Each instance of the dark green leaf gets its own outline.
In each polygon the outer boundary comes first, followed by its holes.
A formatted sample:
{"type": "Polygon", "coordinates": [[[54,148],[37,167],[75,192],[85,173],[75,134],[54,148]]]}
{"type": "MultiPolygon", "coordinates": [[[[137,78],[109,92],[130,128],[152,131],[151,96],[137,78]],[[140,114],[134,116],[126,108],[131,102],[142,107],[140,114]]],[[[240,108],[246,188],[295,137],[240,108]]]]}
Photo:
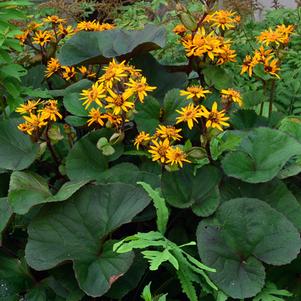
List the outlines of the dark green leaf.
{"type": "Polygon", "coordinates": [[[32,172],[21,172],[17,171],[12,173],[11,178],[9,191],[8,200],[14,212],[20,214],[26,214],[32,206],[49,202],[58,202],[63,201],[67,199],[71,196],[84,185],[87,184],[87,181],[73,181],[65,183],[57,193],[53,196],[49,190],[47,181],[39,175],[32,172]]]}
{"type": "Polygon", "coordinates": [[[158,99],[159,99],[161,104],[164,97],[168,91],[174,88],[183,88],[186,83],[187,77],[186,73],[182,72],[169,72],[168,67],[160,64],[158,62],[151,54],[146,54],[135,58],[132,62],[135,66],[142,70],[143,75],[145,75],[147,79],[149,84],[158,88],[150,94],[158,99]]]}
{"type": "Polygon", "coordinates": [[[231,125],[235,128],[233,129],[243,130],[247,130],[256,127],[262,126],[266,126],[267,125],[267,121],[264,117],[260,116],[258,116],[254,110],[239,110],[232,114],[231,117],[231,125]]]}
{"type": "Polygon", "coordinates": [[[112,242],[101,243],[109,233],[113,231],[123,224],[129,222],[150,203],[150,199],[142,189],[126,184],[119,184],[90,185],[83,188],[68,200],[62,203],[49,204],[36,216],[29,226],[28,231],[29,237],[25,252],[27,261],[35,270],[44,270],[49,269],[66,260],[72,260],[77,279],[81,288],[88,294],[94,296],[101,296],[110,288],[111,284],[129,268],[133,257],[131,253],[125,255],[112,253],[112,242]]]}
{"type": "Polygon", "coordinates": [[[296,228],[283,215],[272,208],[266,203],[256,199],[240,198],[242,199],[233,199],[223,204],[217,211],[216,220],[212,221],[205,220],[200,223],[197,230],[198,247],[200,256],[204,263],[216,269],[217,273],[210,273],[210,277],[217,285],[222,290],[231,297],[241,299],[252,297],[258,293],[262,288],[264,284],[265,274],[264,268],[260,260],[266,263],[276,265],[282,265],[290,262],[298,255],[301,245],[300,237],[296,228]]]}
{"type": "Polygon", "coordinates": [[[222,194],[222,198],[224,201],[240,197],[256,198],[266,202],[272,207],[287,217],[295,226],[301,232],[301,206],[294,196],[283,182],[278,179],[275,179],[269,182],[260,184],[251,184],[247,183],[234,179],[227,178],[223,183],[221,190],[222,194]]]}
{"type": "Polygon", "coordinates": [[[301,154],[301,144],[292,138],[280,131],[274,130],[267,128],[258,128],[249,132],[247,136],[243,139],[241,144],[237,151],[227,154],[222,162],[223,168],[226,174],[250,183],[255,183],[266,182],[274,178],[289,159],[295,155],[301,154]]]}
{"type": "Polygon", "coordinates": [[[28,136],[19,131],[17,127],[20,122],[16,119],[8,119],[0,122],[0,168],[12,170],[20,170],[24,169],[33,163],[37,154],[39,148],[37,144],[32,143],[32,142],[28,136]]]}
{"type": "Polygon", "coordinates": [[[84,107],[82,104],[82,102],[80,99],[80,93],[76,93],[74,92],[69,94],[64,97],[64,105],[68,112],[76,116],[82,117],[86,117],[88,116],[88,112],[84,107]]]}
{"type": "Polygon", "coordinates": [[[6,197],[4,198],[0,198],[0,242],[1,240],[1,234],[2,232],[5,228],[13,212],[9,205],[7,198],[6,197]]]}
{"type": "Polygon", "coordinates": [[[81,127],[86,125],[87,123],[87,119],[85,118],[80,117],[76,116],[66,116],[64,120],[65,122],[74,127],[81,127]]]}
{"type": "Polygon", "coordinates": [[[154,98],[150,96],[146,98],[144,104],[138,103],[136,107],[137,113],[134,118],[138,128],[139,132],[141,131],[145,131],[151,134],[153,134],[154,133],[156,128],[159,124],[160,114],[160,110],[161,108],[159,102],[154,98]]]}
{"type": "Polygon", "coordinates": [[[97,149],[96,144],[99,138],[103,136],[103,130],[97,130],[99,131],[92,132],[80,139],[73,147],[69,153],[66,160],[66,170],[68,177],[72,180],[93,180],[97,179],[100,173],[104,171],[108,168],[108,159],[103,155],[101,151],[97,149]]]}
{"type": "Polygon", "coordinates": [[[33,281],[30,275],[26,264],[18,259],[13,258],[5,256],[0,253],[0,300],[3,301],[10,300],[8,301],[15,300],[19,300],[18,295],[23,292],[32,285],[33,281]]]}
{"type": "Polygon", "coordinates": [[[176,110],[179,110],[186,105],[187,105],[187,99],[182,96],[180,96],[180,92],[179,89],[172,89],[165,94],[163,105],[163,122],[166,124],[174,125],[176,121],[176,117],[178,117],[178,112],[177,114],[176,110]]]}
{"type": "Polygon", "coordinates": [[[61,49],[58,57],[62,65],[74,65],[88,63],[106,63],[110,58],[119,57],[120,59],[129,58],[142,52],[150,51],[165,46],[165,28],[147,24],[143,30],[131,30],[131,31],[119,29],[97,32],[79,32],[66,42],[61,49]]]}
{"type": "Polygon", "coordinates": [[[193,174],[193,170],[189,165],[179,171],[173,172],[167,172],[163,173],[161,185],[162,193],[167,202],[173,206],[179,208],[187,208],[192,206],[194,213],[201,216],[207,216],[213,213],[219,204],[219,195],[216,189],[221,177],[220,171],[216,167],[209,165],[211,166],[205,166],[197,170],[195,177],[193,174]]]}
{"type": "Polygon", "coordinates": [[[213,86],[217,89],[219,90],[223,89],[232,88],[233,86],[233,76],[230,74],[224,69],[218,66],[217,66],[212,65],[208,66],[202,70],[205,77],[205,80],[208,86],[213,86]]]}

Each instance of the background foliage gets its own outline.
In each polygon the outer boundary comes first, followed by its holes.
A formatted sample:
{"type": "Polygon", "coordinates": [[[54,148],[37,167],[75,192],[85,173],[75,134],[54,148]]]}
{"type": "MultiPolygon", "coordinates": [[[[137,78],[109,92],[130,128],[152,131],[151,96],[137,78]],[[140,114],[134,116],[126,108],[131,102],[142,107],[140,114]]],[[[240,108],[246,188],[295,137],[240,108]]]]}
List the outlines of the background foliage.
{"type": "Polygon", "coordinates": [[[234,7],[234,1],[227,4],[243,13],[241,22],[228,31],[205,23],[205,18],[216,10],[215,1],[89,1],[50,1],[37,7],[27,1],[0,1],[0,238],[0,301],[81,300],[144,300],[148,301],[187,300],[224,301],[228,300],[265,301],[299,301],[301,297],[301,261],[300,257],[301,205],[300,175],[301,169],[301,47],[300,8],[295,10],[282,8],[268,11],[263,21],[255,22],[250,7],[234,7]],[[196,29],[204,25],[211,35],[231,46],[236,58],[221,64],[203,54],[190,56],[183,42],[184,33],[173,29],[181,23],[190,40],[200,33],[196,29]],[[246,56],[259,49],[258,36],[267,29],[282,25],[293,25],[293,33],[283,47],[272,43],[264,49],[276,52],[275,56],[253,68],[251,77],[241,71],[246,64],[246,56]],[[95,86],[97,95],[116,89],[126,93],[130,86],[125,77],[141,81],[142,75],[146,77],[147,97],[129,96],[130,109],[121,108],[121,123],[116,121],[104,97],[100,96],[97,103],[92,93],[95,86]],[[170,136],[170,149],[181,154],[174,161],[157,150],[155,142],[165,142],[160,137],[162,128],[174,130],[170,136]],[[196,117],[191,128],[179,118],[190,102],[193,108],[202,108],[202,115],[196,117]],[[108,68],[115,65],[131,75],[122,75],[109,86],[108,68]],[[206,96],[187,99],[188,87],[201,84],[206,96]],[[239,100],[226,96],[223,90],[234,89],[239,100]],[[51,36],[43,46],[37,35],[46,33],[51,36]],[[276,69],[271,71],[270,64],[276,57],[276,69]],[[89,110],[82,103],[92,99],[89,110]],[[219,103],[214,116],[214,102],[219,103]],[[99,112],[93,118],[92,109],[99,112]],[[143,140],[136,140],[142,132],[143,140]],[[223,128],[213,127],[214,122],[223,128]]]}

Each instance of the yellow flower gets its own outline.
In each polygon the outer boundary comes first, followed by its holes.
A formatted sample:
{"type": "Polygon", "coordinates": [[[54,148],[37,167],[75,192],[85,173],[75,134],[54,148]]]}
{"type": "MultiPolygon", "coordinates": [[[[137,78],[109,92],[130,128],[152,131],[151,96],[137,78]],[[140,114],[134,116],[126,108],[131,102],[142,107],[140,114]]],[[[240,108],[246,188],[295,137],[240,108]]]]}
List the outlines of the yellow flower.
{"type": "Polygon", "coordinates": [[[236,62],[236,55],[237,57],[235,50],[231,49],[229,44],[225,44],[221,46],[221,51],[218,55],[218,58],[217,65],[221,65],[226,63],[229,62],[236,62]]]}
{"type": "Polygon", "coordinates": [[[233,89],[223,89],[222,91],[221,89],[222,98],[229,101],[237,103],[241,108],[243,104],[243,101],[240,93],[237,91],[233,89]]]}
{"type": "Polygon", "coordinates": [[[105,114],[107,115],[108,121],[110,124],[118,128],[118,126],[122,124],[123,122],[123,118],[119,115],[114,115],[110,113],[105,114]]]}
{"type": "Polygon", "coordinates": [[[128,76],[128,74],[126,72],[125,60],[119,64],[113,58],[112,62],[110,62],[108,66],[107,66],[102,69],[106,72],[99,78],[99,82],[104,82],[106,86],[106,87],[111,89],[113,87],[113,83],[116,79],[116,81],[120,81],[123,78],[128,76]]]}
{"type": "Polygon", "coordinates": [[[51,15],[53,16],[49,16],[43,19],[44,22],[49,23],[55,24],[66,23],[66,20],[58,17],[57,15],[51,15]]]}
{"type": "Polygon", "coordinates": [[[24,104],[20,105],[15,111],[21,114],[30,114],[36,109],[40,102],[40,100],[34,101],[29,100],[24,104]]]}
{"type": "Polygon", "coordinates": [[[230,42],[225,42],[223,38],[219,36],[215,36],[213,32],[206,34],[204,27],[200,27],[194,36],[188,35],[182,39],[182,44],[186,50],[186,54],[188,57],[193,56],[197,56],[201,57],[206,54],[212,60],[214,60],[216,56],[223,52],[222,46],[226,43],[230,42]]]}
{"type": "Polygon", "coordinates": [[[147,92],[153,91],[157,88],[153,86],[149,86],[146,81],[146,78],[142,76],[140,80],[137,79],[135,82],[132,78],[129,79],[129,83],[124,83],[129,87],[124,93],[125,97],[127,98],[135,94],[137,94],[139,99],[142,104],[144,101],[145,96],[147,96],[147,92]]]}
{"type": "Polygon", "coordinates": [[[207,119],[206,123],[206,127],[209,128],[216,128],[220,130],[220,131],[224,131],[223,130],[222,126],[229,126],[229,123],[225,122],[230,119],[228,118],[230,117],[225,117],[225,110],[219,111],[217,109],[217,104],[215,101],[212,106],[212,107],[211,111],[209,111],[203,106],[201,106],[202,113],[201,113],[204,118],[207,119]]]}
{"type": "Polygon", "coordinates": [[[39,110],[40,114],[41,112],[41,117],[45,120],[47,120],[56,121],[58,116],[59,119],[62,119],[62,115],[59,113],[57,104],[57,100],[55,100],[51,99],[46,102],[43,109],[39,110]]]}
{"type": "Polygon", "coordinates": [[[107,23],[103,23],[101,24],[97,22],[95,25],[94,30],[95,31],[100,31],[111,30],[115,28],[115,25],[113,24],[107,23]]]}
{"type": "Polygon", "coordinates": [[[134,103],[129,101],[127,101],[127,97],[123,94],[118,94],[113,91],[114,90],[108,89],[110,96],[106,97],[106,101],[109,103],[104,107],[107,109],[112,109],[113,111],[113,115],[118,115],[123,112],[127,112],[134,107],[134,103]]]}
{"type": "Polygon", "coordinates": [[[185,34],[187,30],[183,24],[178,24],[178,26],[177,24],[173,30],[173,32],[177,34],[177,35],[181,35],[185,34]]]}
{"type": "Polygon", "coordinates": [[[81,93],[81,100],[84,100],[83,105],[85,106],[85,110],[86,109],[94,102],[100,106],[101,108],[103,105],[100,99],[104,99],[106,96],[106,91],[102,83],[94,83],[90,89],[83,90],[81,93]]]}
{"type": "Polygon", "coordinates": [[[24,44],[29,36],[30,32],[30,30],[25,30],[21,33],[23,34],[19,34],[14,37],[19,40],[21,45],[25,45],[24,44]]]}
{"type": "Polygon", "coordinates": [[[47,123],[44,118],[45,117],[40,114],[38,114],[36,115],[31,113],[30,116],[24,116],[24,118],[27,122],[29,124],[27,125],[32,127],[32,131],[37,130],[47,125],[47,123]]]}
{"type": "Polygon", "coordinates": [[[100,24],[100,23],[94,20],[92,21],[83,21],[77,24],[76,31],[101,31],[110,30],[115,28],[115,26],[114,24],[104,23],[100,24]]]}
{"type": "Polygon", "coordinates": [[[162,139],[170,139],[175,141],[178,140],[179,140],[183,137],[178,133],[182,131],[182,129],[177,129],[173,126],[169,126],[159,125],[159,129],[158,127],[156,131],[156,136],[161,138],[162,139]]]}
{"type": "Polygon", "coordinates": [[[62,74],[63,78],[67,80],[68,81],[75,77],[76,76],[76,72],[74,67],[64,66],[60,67],[65,71],[62,74]]]}
{"type": "Polygon", "coordinates": [[[33,38],[33,43],[36,44],[37,44],[43,47],[45,45],[49,42],[51,41],[52,37],[52,33],[48,31],[42,31],[40,30],[36,32],[34,37],[33,38]]]}
{"type": "Polygon", "coordinates": [[[181,108],[181,110],[177,110],[175,111],[181,115],[175,119],[177,120],[176,122],[177,124],[182,122],[186,122],[188,124],[188,128],[191,129],[193,128],[193,124],[198,122],[197,118],[202,116],[201,115],[198,106],[195,107],[193,104],[189,104],[188,106],[181,108]]]}
{"type": "Polygon", "coordinates": [[[96,25],[95,20],[91,21],[83,21],[77,24],[76,31],[94,31],[96,25]]]}
{"type": "Polygon", "coordinates": [[[141,69],[137,69],[130,65],[125,65],[127,66],[124,66],[126,72],[128,72],[130,76],[134,77],[132,78],[137,78],[142,76],[141,73],[142,70],[141,69]]]}
{"type": "Polygon", "coordinates": [[[280,78],[280,76],[276,73],[281,69],[277,66],[279,65],[279,60],[277,59],[272,60],[271,61],[272,57],[270,57],[266,59],[264,63],[264,70],[265,72],[278,78],[280,78]]]}
{"type": "Polygon", "coordinates": [[[247,55],[243,63],[241,73],[239,74],[243,75],[246,71],[250,77],[252,76],[254,67],[259,63],[257,59],[255,58],[253,58],[249,55],[247,55]]]}
{"type": "Polygon", "coordinates": [[[98,123],[101,127],[102,126],[105,124],[103,120],[107,118],[107,116],[106,114],[102,114],[99,110],[99,108],[95,109],[96,108],[92,108],[89,113],[90,118],[87,123],[88,123],[88,126],[90,126],[94,123],[98,123]]]}
{"type": "Polygon", "coordinates": [[[273,51],[272,49],[267,49],[267,50],[263,47],[265,46],[261,46],[258,50],[255,50],[254,56],[254,60],[258,61],[256,62],[264,63],[266,59],[272,55],[273,51]]]}
{"type": "Polygon", "coordinates": [[[82,66],[78,67],[78,69],[84,78],[85,77],[90,78],[94,78],[96,77],[96,73],[91,71],[92,70],[87,70],[89,69],[85,66],[82,66]]]}
{"type": "Polygon", "coordinates": [[[181,147],[170,147],[166,154],[167,161],[165,162],[168,164],[175,165],[173,164],[179,165],[182,169],[183,165],[183,162],[191,163],[192,162],[185,158],[187,158],[187,155],[179,148],[181,147]]]}
{"type": "Polygon", "coordinates": [[[286,34],[289,35],[293,33],[295,28],[295,26],[293,25],[287,25],[287,26],[283,24],[281,25],[277,25],[276,30],[277,31],[282,34],[286,34]]]}
{"type": "Polygon", "coordinates": [[[235,12],[223,10],[219,10],[219,11],[214,12],[209,19],[213,24],[211,25],[218,28],[221,28],[223,31],[235,28],[236,25],[240,22],[240,18],[235,12]]]}
{"type": "Polygon", "coordinates": [[[70,36],[74,34],[74,30],[71,25],[67,26],[64,26],[61,22],[58,26],[57,32],[60,37],[63,38],[67,36],[70,36]]]}
{"type": "Polygon", "coordinates": [[[285,25],[280,25],[275,29],[277,30],[273,30],[272,27],[265,31],[261,32],[261,34],[257,37],[258,41],[267,46],[271,45],[269,44],[274,44],[278,46],[281,44],[287,44],[289,41],[290,36],[294,29],[290,26],[286,27],[285,25]]]}
{"type": "Polygon", "coordinates": [[[33,21],[33,22],[28,23],[27,25],[27,29],[30,31],[35,31],[35,30],[43,25],[43,23],[38,23],[33,21]]]}
{"type": "Polygon", "coordinates": [[[152,154],[152,161],[160,161],[161,163],[165,163],[167,159],[166,155],[171,146],[170,147],[170,143],[168,139],[166,139],[163,141],[159,140],[161,141],[154,140],[152,141],[153,145],[150,146],[150,150],[147,151],[152,154]]]}
{"type": "Polygon", "coordinates": [[[182,96],[186,96],[187,99],[197,98],[197,99],[201,98],[205,98],[206,96],[206,94],[211,93],[210,91],[205,89],[201,86],[198,86],[194,85],[189,87],[185,90],[180,90],[180,95],[182,96]]]}
{"type": "Polygon", "coordinates": [[[35,127],[31,124],[27,122],[26,122],[19,124],[18,127],[19,130],[28,134],[28,135],[32,135],[32,134],[35,129],[35,127]]]}
{"type": "Polygon", "coordinates": [[[51,77],[52,75],[60,70],[61,66],[58,59],[54,58],[52,58],[48,61],[47,66],[45,73],[45,74],[47,78],[51,77]]]}
{"type": "Polygon", "coordinates": [[[146,143],[151,140],[151,138],[150,134],[147,133],[143,131],[139,133],[136,137],[134,141],[134,147],[135,145],[138,151],[141,143],[143,145],[146,143]]]}

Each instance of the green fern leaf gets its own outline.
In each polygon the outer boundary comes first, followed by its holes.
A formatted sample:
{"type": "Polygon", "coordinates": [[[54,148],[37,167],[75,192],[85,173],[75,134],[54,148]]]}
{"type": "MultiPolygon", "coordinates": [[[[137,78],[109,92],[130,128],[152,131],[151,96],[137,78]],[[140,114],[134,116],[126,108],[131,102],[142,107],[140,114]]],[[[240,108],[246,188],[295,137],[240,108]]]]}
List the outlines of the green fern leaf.
{"type": "Polygon", "coordinates": [[[162,198],[159,191],[155,190],[148,184],[144,182],[137,182],[137,184],[141,185],[144,189],[149,195],[152,199],[156,210],[157,218],[157,227],[159,231],[163,234],[165,233],[169,215],[169,212],[164,198],[162,198]]]}

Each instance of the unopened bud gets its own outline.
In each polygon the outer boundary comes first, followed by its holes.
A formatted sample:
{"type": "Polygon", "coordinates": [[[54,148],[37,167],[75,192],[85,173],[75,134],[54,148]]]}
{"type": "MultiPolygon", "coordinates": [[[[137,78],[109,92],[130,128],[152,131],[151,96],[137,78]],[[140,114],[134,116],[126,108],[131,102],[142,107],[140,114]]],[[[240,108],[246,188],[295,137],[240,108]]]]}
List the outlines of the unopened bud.
{"type": "Polygon", "coordinates": [[[196,159],[202,159],[206,157],[207,155],[205,149],[204,149],[200,147],[194,147],[186,154],[190,157],[196,159]]]}
{"type": "Polygon", "coordinates": [[[125,137],[124,132],[118,132],[120,133],[115,133],[110,137],[109,141],[111,145],[112,145],[122,142],[124,138],[125,137]]]}
{"type": "Polygon", "coordinates": [[[185,12],[182,12],[179,16],[182,23],[186,28],[192,31],[195,31],[197,28],[197,23],[195,19],[192,15],[185,12]]]}

